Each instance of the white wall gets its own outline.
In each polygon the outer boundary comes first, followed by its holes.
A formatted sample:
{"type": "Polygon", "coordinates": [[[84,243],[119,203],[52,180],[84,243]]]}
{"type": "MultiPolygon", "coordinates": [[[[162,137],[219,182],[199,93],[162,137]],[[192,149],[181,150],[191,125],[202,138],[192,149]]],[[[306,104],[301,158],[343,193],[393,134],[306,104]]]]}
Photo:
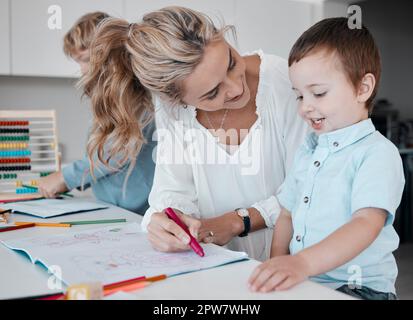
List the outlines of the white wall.
{"type": "Polygon", "coordinates": [[[37,0],[33,1],[27,0],[10,0],[11,24],[11,51],[12,55],[11,66],[11,74],[22,76],[42,76],[65,77],[75,77],[79,75],[77,66],[74,62],[67,60],[62,50],[63,44],[63,37],[77,19],[86,13],[98,10],[103,11],[115,16],[120,16],[122,8],[122,1],[116,0],[37,0]],[[47,11],[52,6],[58,6],[61,10],[61,28],[50,28],[49,23],[49,19],[56,13],[47,11]]]}
{"type": "Polygon", "coordinates": [[[312,9],[312,5],[304,2],[284,0],[269,0],[247,1],[238,0],[236,4],[236,13],[235,18],[240,52],[247,52],[261,48],[265,52],[275,54],[287,58],[290,49],[296,40],[304,30],[311,26],[313,22],[312,9]]]}
{"type": "Polygon", "coordinates": [[[0,0],[0,42],[1,46],[0,53],[0,74],[10,74],[10,21],[9,17],[10,9],[10,4],[9,0],[0,0]]]}

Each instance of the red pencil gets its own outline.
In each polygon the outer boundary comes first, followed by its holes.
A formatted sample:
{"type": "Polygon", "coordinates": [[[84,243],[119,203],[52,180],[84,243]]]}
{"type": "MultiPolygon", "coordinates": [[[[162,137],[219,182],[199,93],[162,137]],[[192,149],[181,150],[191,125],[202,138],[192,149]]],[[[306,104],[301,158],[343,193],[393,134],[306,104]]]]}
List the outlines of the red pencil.
{"type": "Polygon", "coordinates": [[[172,208],[169,207],[164,210],[166,215],[185,231],[189,237],[190,238],[190,242],[189,244],[192,249],[195,253],[201,257],[204,257],[204,253],[203,249],[197,241],[191,234],[188,228],[187,227],[180,219],[172,208]]]}
{"type": "Polygon", "coordinates": [[[35,225],[35,223],[27,223],[27,224],[16,226],[12,226],[8,227],[0,228],[0,232],[4,232],[9,231],[20,229],[31,227],[34,227],[35,225]]]}
{"type": "Polygon", "coordinates": [[[145,276],[142,276],[135,278],[118,282],[110,284],[104,286],[104,289],[110,289],[118,287],[124,285],[139,281],[145,281],[146,279],[146,277],[145,276]]]}
{"type": "MultiPolygon", "coordinates": [[[[103,286],[103,290],[105,296],[111,293],[116,293],[114,292],[125,290],[123,291],[134,290],[140,288],[139,283],[142,283],[142,287],[146,286],[150,283],[166,279],[167,275],[162,274],[160,275],[147,278],[144,276],[115,283],[103,286]]],[[[64,298],[66,294],[62,293],[60,294],[48,295],[36,297],[32,297],[32,299],[41,300],[56,300],[64,298]]]]}

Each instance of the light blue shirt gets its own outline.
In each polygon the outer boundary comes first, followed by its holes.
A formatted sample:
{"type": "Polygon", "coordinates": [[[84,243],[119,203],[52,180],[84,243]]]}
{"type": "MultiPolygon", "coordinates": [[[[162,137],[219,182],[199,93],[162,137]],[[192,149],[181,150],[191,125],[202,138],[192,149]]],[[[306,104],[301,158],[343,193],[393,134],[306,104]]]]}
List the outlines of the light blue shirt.
{"type": "Polygon", "coordinates": [[[327,273],[313,277],[312,279],[336,289],[345,284],[366,286],[377,291],[395,293],[395,282],[398,272],[396,262],[392,252],[398,248],[399,238],[392,225],[396,210],[400,203],[404,186],[404,177],[402,161],[397,148],[375,129],[370,118],[350,126],[318,136],[314,133],[309,134],[304,143],[297,152],[291,170],[279,191],[278,198],[281,205],[291,212],[294,232],[290,245],[290,254],[294,254],[321,241],[346,223],[350,222],[352,215],[360,209],[369,207],[380,208],[387,211],[387,219],[384,227],[375,241],[354,259],[327,273]]]}
{"type": "MultiPolygon", "coordinates": [[[[83,186],[87,187],[91,186],[95,196],[98,199],[143,215],[148,208],[148,199],[149,193],[152,187],[155,165],[152,156],[153,150],[156,145],[156,141],[152,138],[155,128],[154,122],[145,127],[143,132],[146,139],[147,143],[143,145],[138,157],[135,165],[128,178],[124,196],[123,193],[124,183],[127,175],[129,166],[125,165],[117,171],[113,171],[107,168],[103,164],[97,165],[94,173],[96,182],[90,174],[89,160],[86,156],[81,160],[75,161],[62,169],[62,173],[66,184],[69,190],[83,186]]],[[[115,161],[110,161],[110,165],[115,165],[115,161]]]]}

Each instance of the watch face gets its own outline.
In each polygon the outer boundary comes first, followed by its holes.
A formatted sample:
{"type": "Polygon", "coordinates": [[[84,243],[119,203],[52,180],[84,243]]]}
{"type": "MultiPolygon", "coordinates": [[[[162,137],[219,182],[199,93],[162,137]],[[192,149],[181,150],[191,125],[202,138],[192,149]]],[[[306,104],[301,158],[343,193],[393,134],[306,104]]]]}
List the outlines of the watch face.
{"type": "Polygon", "coordinates": [[[248,217],[249,215],[249,213],[247,209],[238,209],[237,212],[239,216],[244,217],[248,217]]]}

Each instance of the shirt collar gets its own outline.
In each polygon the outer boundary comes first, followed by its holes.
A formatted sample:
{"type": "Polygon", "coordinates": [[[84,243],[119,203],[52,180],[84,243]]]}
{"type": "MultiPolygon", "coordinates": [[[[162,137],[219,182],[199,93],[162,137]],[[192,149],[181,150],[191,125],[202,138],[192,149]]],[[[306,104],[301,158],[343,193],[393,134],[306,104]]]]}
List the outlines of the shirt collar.
{"type": "Polygon", "coordinates": [[[322,134],[318,136],[313,132],[307,135],[304,145],[311,151],[314,151],[317,146],[323,147],[327,147],[331,152],[336,152],[376,131],[375,127],[372,122],[370,118],[347,127],[330,132],[322,134]]]}

